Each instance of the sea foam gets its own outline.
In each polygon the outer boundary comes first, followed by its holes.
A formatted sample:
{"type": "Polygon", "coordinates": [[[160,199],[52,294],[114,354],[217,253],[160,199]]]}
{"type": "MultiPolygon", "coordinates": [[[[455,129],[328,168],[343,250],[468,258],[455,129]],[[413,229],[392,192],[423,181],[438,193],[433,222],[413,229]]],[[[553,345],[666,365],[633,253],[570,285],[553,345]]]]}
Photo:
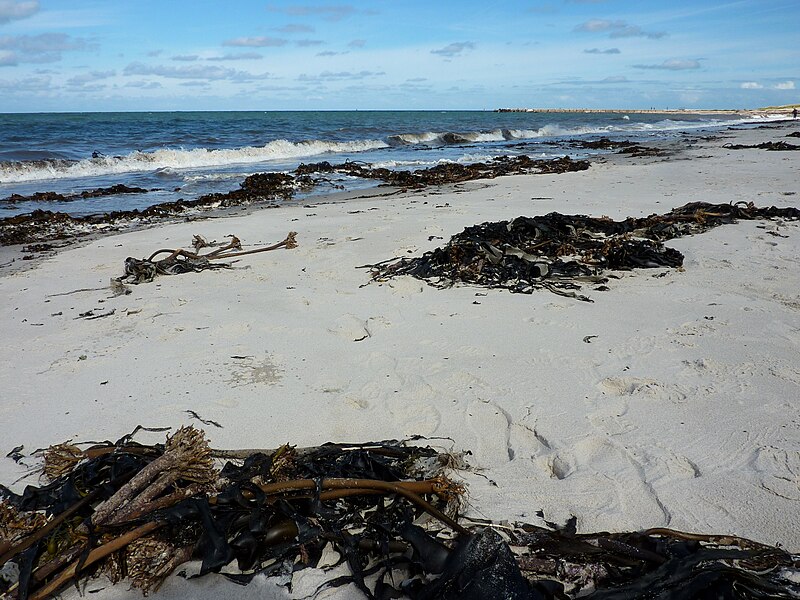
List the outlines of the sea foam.
{"type": "Polygon", "coordinates": [[[296,142],[281,139],[270,142],[260,147],[246,147],[231,149],[162,149],[151,152],[136,151],[123,156],[97,156],[77,161],[55,160],[41,160],[0,163],[0,183],[11,183],[52,179],[76,178],[137,172],[153,172],[164,169],[191,169],[301,158],[331,153],[353,153],[389,147],[382,140],[365,140],[333,142],[315,140],[296,142]]]}

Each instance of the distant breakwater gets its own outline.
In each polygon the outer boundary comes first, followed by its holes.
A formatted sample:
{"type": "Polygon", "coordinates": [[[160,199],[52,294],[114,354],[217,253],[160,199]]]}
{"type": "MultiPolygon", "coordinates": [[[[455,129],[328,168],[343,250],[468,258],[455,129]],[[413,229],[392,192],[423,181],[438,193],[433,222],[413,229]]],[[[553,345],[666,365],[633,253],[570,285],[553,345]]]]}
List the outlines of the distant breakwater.
{"type": "Polygon", "coordinates": [[[635,109],[631,110],[619,109],[572,109],[550,108],[499,108],[494,112],[505,113],[515,113],[519,112],[534,113],[572,113],[603,114],[607,113],[614,114],[749,114],[753,112],[749,110],[729,109],[707,110],[669,109],[635,109]]]}

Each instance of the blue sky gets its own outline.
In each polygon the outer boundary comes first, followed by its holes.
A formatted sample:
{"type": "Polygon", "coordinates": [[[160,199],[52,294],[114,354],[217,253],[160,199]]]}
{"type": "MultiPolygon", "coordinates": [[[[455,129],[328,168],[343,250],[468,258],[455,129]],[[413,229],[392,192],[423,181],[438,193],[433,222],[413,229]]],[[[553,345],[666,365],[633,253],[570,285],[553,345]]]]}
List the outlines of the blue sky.
{"type": "Polygon", "coordinates": [[[800,102],[800,4],[799,0],[675,1],[589,0],[489,1],[455,0],[345,2],[258,0],[0,0],[0,112],[151,110],[486,109],[501,107],[631,108],[747,108],[800,102]]]}

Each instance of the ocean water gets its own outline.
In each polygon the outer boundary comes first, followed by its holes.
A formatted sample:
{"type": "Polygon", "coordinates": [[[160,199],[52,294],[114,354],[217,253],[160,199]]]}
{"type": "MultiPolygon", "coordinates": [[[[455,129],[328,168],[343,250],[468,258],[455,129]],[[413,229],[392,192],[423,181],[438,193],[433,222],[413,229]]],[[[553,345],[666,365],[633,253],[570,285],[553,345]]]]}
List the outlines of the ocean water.
{"type": "MultiPolygon", "coordinates": [[[[421,168],[448,161],[465,163],[481,161],[505,154],[526,154],[533,157],[584,157],[592,153],[569,146],[575,139],[596,139],[603,136],[638,141],[667,138],[688,130],[711,130],[744,121],[736,115],[581,113],[510,113],[471,111],[340,111],[334,112],[203,112],[0,114],[0,218],[41,209],[79,215],[146,207],[158,203],[235,189],[245,177],[256,172],[292,170],[302,162],[352,160],[398,169],[421,168]],[[153,190],[145,194],[128,194],[65,202],[8,202],[11,194],[30,195],[36,192],[57,192],[65,195],[120,184],[153,190]]],[[[344,177],[333,184],[355,189],[376,184],[344,177]]],[[[322,186],[316,193],[328,191],[322,186]]]]}

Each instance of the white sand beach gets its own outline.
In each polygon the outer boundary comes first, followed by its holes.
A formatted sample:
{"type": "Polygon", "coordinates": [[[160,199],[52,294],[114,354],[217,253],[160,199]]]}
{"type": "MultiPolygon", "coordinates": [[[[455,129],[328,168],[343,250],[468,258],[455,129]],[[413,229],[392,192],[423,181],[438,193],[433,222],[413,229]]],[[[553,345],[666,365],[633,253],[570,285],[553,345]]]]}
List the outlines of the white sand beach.
{"type": "MultiPolygon", "coordinates": [[[[553,212],[622,218],[665,212],[689,202],[752,202],[759,206],[800,206],[800,152],[725,149],[722,144],[779,141],[799,126],[790,122],[763,129],[721,131],[717,139],[694,141],[672,157],[634,158],[611,155],[585,171],[554,175],[521,175],[385,196],[380,189],[358,198],[170,225],[105,237],[59,253],[27,269],[0,274],[0,393],[1,455],[22,444],[24,454],[60,441],[115,440],[138,426],[202,426],[217,449],[366,441],[422,435],[450,450],[467,452],[472,471],[460,473],[469,489],[469,516],[541,524],[537,510],[556,523],[576,515],[578,531],[629,531],[661,526],[688,531],[736,535],[800,551],[800,222],[744,221],[666,243],[686,255],[684,269],[646,269],[614,273],[606,292],[584,287],[593,304],[540,291],[529,295],[464,286],[439,290],[409,276],[372,284],[364,265],[434,249],[471,224],[553,212]],[[298,248],[243,257],[232,269],[160,278],[115,298],[108,289],[65,294],[81,288],[102,288],[121,274],[125,257],[145,257],[160,248],[189,247],[195,233],[214,241],[234,233],[248,247],[281,241],[289,231],[297,231],[298,248]],[[98,314],[114,313],[91,321],[78,316],[89,311],[98,314]],[[221,425],[201,425],[187,410],[221,425]]],[[[282,597],[283,589],[261,581],[248,590],[221,581],[173,580],[153,597],[197,596],[199,588],[216,597],[282,597]]],[[[0,457],[0,481],[7,485],[27,473],[25,466],[0,457]]],[[[94,597],[138,597],[124,585],[94,597]]],[[[142,433],[137,440],[163,441],[163,433],[142,433]]],[[[16,490],[36,481],[35,475],[12,486],[16,490]]]]}

